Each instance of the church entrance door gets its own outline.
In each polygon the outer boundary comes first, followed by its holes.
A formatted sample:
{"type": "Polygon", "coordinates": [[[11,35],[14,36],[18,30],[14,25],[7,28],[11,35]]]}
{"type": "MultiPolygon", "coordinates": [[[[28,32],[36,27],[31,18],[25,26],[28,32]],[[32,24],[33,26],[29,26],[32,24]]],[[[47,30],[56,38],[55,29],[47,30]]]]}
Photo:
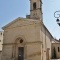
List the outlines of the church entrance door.
{"type": "Polygon", "coordinates": [[[18,47],[18,60],[24,60],[24,47],[18,47]]]}

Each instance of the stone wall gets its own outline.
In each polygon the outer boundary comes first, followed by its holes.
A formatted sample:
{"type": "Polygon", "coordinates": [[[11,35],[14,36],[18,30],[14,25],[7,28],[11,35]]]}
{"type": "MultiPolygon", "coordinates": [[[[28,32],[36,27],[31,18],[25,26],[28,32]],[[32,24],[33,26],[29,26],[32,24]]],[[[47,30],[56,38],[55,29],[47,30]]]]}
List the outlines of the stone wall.
{"type": "Polygon", "coordinates": [[[1,60],[2,52],[0,50],[0,60],[1,60]]]}

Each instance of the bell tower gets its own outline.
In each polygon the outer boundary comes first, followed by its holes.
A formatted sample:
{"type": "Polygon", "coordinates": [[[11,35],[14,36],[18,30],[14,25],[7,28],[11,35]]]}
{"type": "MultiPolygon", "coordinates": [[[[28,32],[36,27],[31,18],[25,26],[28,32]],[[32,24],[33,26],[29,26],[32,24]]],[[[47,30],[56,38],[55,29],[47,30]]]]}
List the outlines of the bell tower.
{"type": "Polygon", "coordinates": [[[30,0],[30,18],[35,19],[40,19],[41,21],[42,17],[42,1],[40,0],[30,0]]]}

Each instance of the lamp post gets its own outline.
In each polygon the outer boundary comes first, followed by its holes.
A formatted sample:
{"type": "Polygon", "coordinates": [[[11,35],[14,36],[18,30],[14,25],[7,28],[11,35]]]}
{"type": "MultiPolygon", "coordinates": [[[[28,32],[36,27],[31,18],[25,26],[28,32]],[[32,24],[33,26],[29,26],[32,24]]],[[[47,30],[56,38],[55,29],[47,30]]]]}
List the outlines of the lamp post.
{"type": "Polygon", "coordinates": [[[56,19],[57,24],[60,26],[60,19],[59,21],[60,15],[60,11],[56,11],[54,14],[54,16],[56,19]]]}

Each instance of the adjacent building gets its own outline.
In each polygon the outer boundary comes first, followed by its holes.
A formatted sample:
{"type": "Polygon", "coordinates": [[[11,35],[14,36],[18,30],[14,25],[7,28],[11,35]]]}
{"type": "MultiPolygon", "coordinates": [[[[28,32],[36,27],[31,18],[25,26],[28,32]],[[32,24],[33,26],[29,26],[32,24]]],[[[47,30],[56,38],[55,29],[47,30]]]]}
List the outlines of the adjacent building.
{"type": "Polygon", "coordinates": [[[0,60],[1,60],[2,50],[3,38],[3,31],[0,31],[0,60]]]}
{"type": "Polygon", "coordinates": [[[0,31],[0,51],[2,51],[2,47],[3,41],[3,31],[0,31]]]}
{"type": "Polygon", "coordinates": [[[52,41],[52,59],[60,59],[60,40],[54,39],[52,41]]]}

